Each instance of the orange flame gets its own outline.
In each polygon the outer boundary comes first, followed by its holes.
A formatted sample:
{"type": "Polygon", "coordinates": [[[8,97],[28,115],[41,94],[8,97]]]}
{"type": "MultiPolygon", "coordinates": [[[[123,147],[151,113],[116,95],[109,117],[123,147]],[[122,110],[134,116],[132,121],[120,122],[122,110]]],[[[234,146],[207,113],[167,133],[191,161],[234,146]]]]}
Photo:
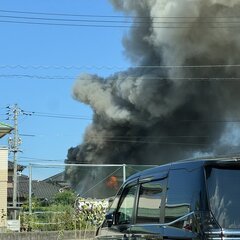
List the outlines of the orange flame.
{"type": "Polygon", "coordinates": [[[118,181],[116,176],[112,176],[108,178],[106,185],[110,188],[118,189],[118,181]]]}

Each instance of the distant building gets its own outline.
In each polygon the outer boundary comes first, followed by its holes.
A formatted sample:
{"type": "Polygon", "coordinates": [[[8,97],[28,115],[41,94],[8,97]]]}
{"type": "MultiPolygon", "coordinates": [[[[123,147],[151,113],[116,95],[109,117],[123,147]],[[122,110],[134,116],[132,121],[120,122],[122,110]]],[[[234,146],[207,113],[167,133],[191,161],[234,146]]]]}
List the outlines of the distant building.
{"type": "MultiPolygon", "coordinates": [[[[62,187],[58,185],[48,182],[36,180],[32,180],[31,182],[32,188],[32,197],[35,197],[41,201],[45,201],[52,200],[55,194],[59,192],[62,187]]],[[[29,177],[25,175],[21,174],[25,167],[26,166],[18,165],[17,190],[17,205],[20,206],[29,199],[29,177]]],[[[13,163],[9,161],[8,174],[8,186],[7,190],[8,200],[8,207],[12,207],[13,191],[13,163]]]]}
{"type": "Polygon", "coordinates": [[[71,189],[71,187],[70,183],[66,181],[65,176],[65,172],[62,172],[47,178],[43,180],[43,182],[50,183],[58,186],[61,187],[62,190],[67,189],[71,189]]]}

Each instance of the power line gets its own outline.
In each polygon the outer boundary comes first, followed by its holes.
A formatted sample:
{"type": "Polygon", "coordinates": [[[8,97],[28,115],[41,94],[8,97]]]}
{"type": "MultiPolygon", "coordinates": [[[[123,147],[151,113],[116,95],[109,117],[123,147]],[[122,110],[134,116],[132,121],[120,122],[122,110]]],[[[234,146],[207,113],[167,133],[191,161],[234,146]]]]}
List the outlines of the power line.
{"type": "MultiPolygon", "coordinates": [[[[67,114],[51,113],[41,112],[31,111],[21,110],[21,114],[27,116],[34,116],[43,117],[60,118],[73,119],[88,120],[92,120],[92,118],[86,116],[82,116],[67,114]]],[[[8,115],[10,115],[9,113],[8,115]]]]}
{"type": "MultiPolygon", "coordinates": [[[[121,141],[123,140],[130,139],[128,140],[143,139],[152,140],[160,139],[179,138],[189,138],[187,139],[196,138],[203,138],[201,139],[209,138],[209,136],[189,135],[181,135],[163,136],[136,136],[129,136],[123,135],[109,136],[105,135],[100,137],[95,137],[95,139],[119,140],[121,141]]],[[[25,137],[48,137],[50,136],[57,137],[76,136],[73,134],[55,134],[57,135],[49,134],[25,134],[27,133],[21,134],[21,133],[18,135],[25,137]]]]}
{"type": "MultiPolygon", "coordinates": [[[[89,14],[80,14],[66,13],[46,12],[40,12],[24,11],[8,10],[0,9],[0,12],[9,13],[25,14],[36,15],[44,15],[48,16],[52,15],[59,16],[78,17],[82,17],[99,18],[124,18],[129,19],[127,18],[140,19],[149,19],[149,16],[138,16],[118,15],[109,15],[89,14]]],[[[177,18],[184,19],[197,19],[195,18],[202,19],[220,19],[227,18],[225,19],[232,18],[240,18],[240,16],[154,16],[153,19],[155,18],[166,19],[170,19],[174,18],[179,19],[177,18]]]]}
{"type": "Polygon", "coordinates": [[[34,114],[33,116],[43,117],[54,118],[70,119],[83,120],[93,120],[89,118],[79,117],[75,117],[61,116],[50,115],[46,115],[34,114]]]}
{"type": "MultiPolygon", "coordinates": [[[[86,116],[82,115],[64,114],[60,113],[56,113],[42,112],[25,110],[19,109],[19,110],[22,115],[29,116],[49,117],[56,118],[76,119],[87,120],[93,120],[93,118],[86,116]]],[[[168,120],[168,122],[186,123],[190,122],[203,123],[240,123],[240,119],[236,118],[237,119],[206,119],[202,120],[194,119],[181,119],[170,121],[172,120],[168,120]]],[[[150,138],[163,137],[206,137],[208,136],[203,136],[197,135],[199,136],[191,135],[179,135],[181,136],[175,135],[177,136],[150,136],[150,138]]],[[[132,136],[118,135],[113,137],[119,137],[126,138],[130,137],[134,138],[141,137],[145,137],[136,135],[132,136]]],[[[112,138],[111,137],[113,136],[109,135],[106,135],[102,137],[112,138]]],[[[9,112],[7,115],[11,115],[9,112]]],[[[163,120],[159,122],[164,122],[163,120]]]]}
{"type": "Polygon", "coordinates": [[[150,144],[167,145],[171,145],[188,146],[207,146],[210,144],[204,143],[192,143],[188,142],[190,143],[180,142],[165,142],[153,141],[137,140],[113,140],[115,139],[109,140],[105,139],[106,142],[113,142],[124,143],[128,143],[145,144],[150,144]]]}
{"type": "MultiPolygon", "coordinates": [[[[117,23],[132,24],[133,22],[133,21],[125,20],[106,20],[86,19],[77,19],[61,18],[57,18],[37,17],[17,16],[7,15],[0,15],[0,18],[20,19],[29,20],[40,20],[49,21],[76,22],[95,23],[103,24],[108,23],[117,23]]],[[[238,21],[205,21],[181,21],[177,20],[179,21],[134,21],[134,23],[135,24],[139,24],[139,26],[141,26],[140,24],[150,24],[148,23],[155,24],[178,24],[176,25],[185,24],[239,24],[240,22],[238,21]]],[[[129,25],[125,25],[123,26],[129,27],[129,25]]],[[[154,28],[158,26],[152,26],[154,28]]]]}
{"type": "Polygon", "coordinates": [[[22,133],[24,134],[18,134],[22,137],[48,137],[50,136],[56,138],[62,137],[66,138],[67,137],[72,137],[77,135],[75,134],[28,134],[22,133]]]}
{"type": "Polygon", "coordinates": [[[73,79],[77,77],[75,76],[58,76],[42,75],[38,75],[22,74],[0,74],[0,78],[29,78],[33,79],[31,78],[40,79],[73,79]]]}
{"type": "MultiPolygon", "coordinates": [[[[0,68],[4,68],[17,69],[15,68],[28,69],[30,68],[35,69],[66,69],[64,70],[73,69],[85,69],[83,68],[92,69],[124,69],[127,67],[123,66],[110,66],[104,65],[100,66],[94,65],[85,65],[79,66],[71,65],[67,66],[61,65],[0,65],[0,68]]],[[[210,64],[208,65],[143,65],[131,66],[130,69],[138,69],[136,68],[142,69],[147,68],[145,69],[170,68],[227,68],[225,67],[232,68],[239,68],[240,64],[210,64]]]]}
{"type": "Polygon", "coordinates": [[[66,70],[77,69],[110,69],[108,70],[117,69],[122,69],[126,67],[120,66],[122,67],[116,66],[105,66],[87,65],[77,66],[71,65],[67,66],[59,65],[0,65],[0,68],[4,68],[15,69],[19,68],[22,69],[30,69],[28,68],[35,69],[58,69],[62,70],[62,69],[66,70]]]}
{"type": "MultiPolygon", "coordinates": [[[[47,117],[52,118],[64,118],[69,119],[92,120],[94,119],[87,116],[75,115],[68,114],[54,113],[42,112],[21,110],[21,112],[23,115],[30,116],[47,117]]],[[[172,120],[168,120],[168,122],[186,123],[190,122],[203,123],[208,123],[212,124],[219,123],[240,123],[240,119],[206,119],[202,120],[188,119],[179,119],[176,121],[177,120],[170,121],[172,120]]],[[[207,137],[205,136],[192,136],[193,137],[207,137]]],[[[132,136],[135,137],[141,137],[139,136],[132,136]]],[[[107,137],[112,137],[110,136],[104,136],[107,137]]],[[[122,137],[127,137],[125,136],[119,136],[122,137]]],[[[163,122],[165,121],[161,121],[159,122],[163,122]]],[[[192,137],[190,136],[188,136],[188,137],[192,137]]]]}
{"type": "Polygon", "coordinates": [[[0,20],[0,22],[5,23],[25,24],[36,25],[41,25],[54,26],[58,26],[75,27],[87,27],[104,28],[128,28],[131,26],[123,25],[107,25],[87,24],[76,24],[58,23],[54,23],[38,22],[34,22],[18,21],[4,20],[0,20]]]}
{"type": "MultiPolygon", "coordinates": [[[[240,80],[240,77],[170,77],[166,76],[146,77],[146,75],[143,79],[141,76],[142,79],[147,80],[179,80],[198,81],[207,81],[211,80],[222,81],[226,80],[229,81],[236,81],[240,80]]],[[[67,79],[74,79],[77,77],[68,75],[70,76],[64,75],[66,76],[54,75],[40,75],[20,74],[0,74],[0,78],[26,78],[47,79],[51,79],[53,80],[58,79],[62,80],[67,79]]],[[[139,76],[134,76],[128,75],[128,78],[137,79],[138,77],[139,76]]],[[[84,78],[80,78],[83,80],[84,80],[84,78]]]]}
{"type": "Polygon", "coordinates": [[[82,116],[72,115],[56,114],[47,113],[41,112],[32,112],[30,111],[28,112],[33,114],[32,116],[44,117],[53,118],[57,118],[70,119],[85,120],[91,120],[93,119],[88,117],[82,116]]]}
{"type": "Polygon", "coordinates": [[[20,157],[20,159],[31,160],[35,160],[47,162],[57,162],[61,161],[61,162],[66,160],[64,159],[47,159],[43,158],[45,159],[40,158],[30,157],[20,157]]]}
{"type": "MultiPolygon", "coordinates": [[[[80,19],[76,19],[58,18],[52,18],[34,17],[18,16],[4,15],[0,15],[0,18],[8,18],[17,19],[34,20],[38,20],[51,21],[55,21],[72,22],[78,22],[95,23],[124,23],[129,24],[127,23],[132,23],[132,21],[114,20],[98,20],[80,19]]],[[[147,22],[136,22],[139,23],[149,23],[147,22]]],[[[165,22],[157,22],[160,23],[167,23],[165,22]]],[[[173,22],[168,22],[171,23],[173,22]]],[[[176,21],[175,23],[177,23],[176,21]]]]}
{"type": "MultiPolygon", "coordinates": [[[[4,10],[0,9],[0,12],[9,13],[25,14],[36,15],[42,15],[51,16],[49,15],[62,16],[79,17],[83,17],[100,18],[132,18],[132,16],[128,16],[114,15],[105,15],[87,14],[81,14],[63,13],[54,13],[38,12],[24,11],[20,11],[4,10]]],[[[149,18],[147,17],[133,17],[136,18],[149,18]]]]}
{"type": "Polygon", "coordinates": [[[119,138],[124,139],[141,138],[151,139],[168,138],[209,138],[209,136],[190,135],[179,135],[163,136],[150,136],[136,135],[128,136],[124,135],[120,136],[122,135],[110,136],[105,135],[101,137],[95,137],[98,138],[104,138],[113,139],[117,138],[117,139],[119,138]]]}
{"type": "MultiPolygon", "coordinates": [[[[143,26],[141,24],[135,25],[137,24],[131,25],[114,25],[94,24],[76,24],[64,23],[60,23],[40,22],[32,22],[22,21],[4,20],[0,20],[1,23],[7,23],[35,25],[57,26],[72,27],[85,27],[104,28],[138,28],[143,26]]],[[[183,29],[192,28],[191,24],[190,26],[151,26],[148,28],[153,29],[183,29]]],[[[240,24],[239,26],[212,26],[206,25],[206,28],[213,29],[226,29],[224,28],[232,29],[236,29],[240,28],[240,24]]]]}
{"type": "Polygon", "coordinates": [[[202,24],[209,24],[205,27],[210,28],[236,28],[240,27],[235,25],[240,23],[237,19],[239,19],[239,16],[206,16],[202,17],[194,16],[156,16],[151,18],[151,22],[149,16],[133,16],[113,15],[81,14],[54,13],[35,12],[25,11],[17,11],[5,10],[1,9],[0,12],[7,14],[18,14],[16,15],[0,15],[0,18],[5,18],[5,20],[0,20],[0,22],[11,23],[27,24],[44,25],[67,26],[78,27],[94,27],[117,28],[127,28],[131,27],[136,28],[141,27],[145,24],[151,23],[151,26],[148,28],[188,28],[193,26],[191,25],[202,24]],[[72,24],[68,22],[82,22],[86,24],[72,24]],[[7,19],[22,19],[28,21],[6,20],[7,19]],[[211,19],[221,19],[221,21],[214,21],[211,19]],[[168,24],[168,26],[160,26],[155,24],[160,24],[164,25],[168,24]],[[164,19],[164,21],[156,21],[156,19],[164,19]],[[234,21],[226,21],[226,19],[234,19],[234,21]],[[54,16],[60,16],[66,18],[57,18],[54,16]],[[190,20],[192,21],[186,21],[186,19],[190,20]],[[74,18],[78,16],[78,19],[74,18]],[[174,22],[173,19],[177,19],[174,22]],[[179,19],[183,19],[180,22],[179,19]],[[173,27],[172,24],[176,24],[173,27]],[[115,25],[110,25],[113,23],[115,25]],[[187,24],[185,26],[182,24],[187,24]],[[123,24],[125,25],[118,25],[123,24]],[[225,25],[218,25],[223,24],[225,25]]]}
{"type": "MultiPolygon", "coordinates": [[[[115,28],[136,27],[142,27],[142,24],[149,24],[149,20],[148,22],[140,21],[134,21],[134,25],[132,21],[120,20],[112,20],[78,19],[54,18],[34,17],[20,16],[4,15],[0,15],[0,18],[15,19],[22,19],[27,21],[2,20],[0,20],[0,22],[13,23],[31,24],[46,25],[70,26],[91,27],[108,27],[112,28],[117,27],[115,28]],[[72,24],[68,22],[83,22],[86,24],[72,24]],[[125,24],[123,25],[106,25],[106,23],[109,24],[109,23],[120,24],[125,24]],[[34,20],[32,21],[34,22],[29,22],[28,20],[34,20]],[[39,20],[44,22],[38,22],[39,20]],[[53,21],[55,22],[50,22],[53,21]],[[69,23],[64,23],[67,22],[69,23]]],[[[186,21],[185,22],[181,21],[164,21],[158,22],[154,21],[156,22],[150,22],[153,24],[149,27],[152,28],[186,28],[193,27],[190,25],[195,24],[216,24],[212,26],[207,25],[207,28],[217,28],[236,27],[240,27],[238,26],[214,26],[217,24],[239,24],[239,22],[234,21],[230,22],[222,21],[221,22],[217,21],[213,22],[205,21],[196,21],[192,22],[186,21]],[[167,24],[170,26],[156,26],[156,24],[161,24],[165,25],[167,24]],[[180,26],[184,24],[192,24],[185,26],[180,26]],[[175,27],[170,25],[175,24],[175,27]]]]}

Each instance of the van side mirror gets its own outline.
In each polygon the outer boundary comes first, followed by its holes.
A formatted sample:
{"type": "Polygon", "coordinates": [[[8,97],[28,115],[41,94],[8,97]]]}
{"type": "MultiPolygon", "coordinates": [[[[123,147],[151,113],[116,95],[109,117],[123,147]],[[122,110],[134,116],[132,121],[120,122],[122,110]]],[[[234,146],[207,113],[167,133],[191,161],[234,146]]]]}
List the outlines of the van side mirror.
{"type": "Polygon", "coordinates": [[[111,227],[113,224],[115,214],[115,210],[114,212],[107,213],[105,217],[107,224],[108,227],[111,227]]]}

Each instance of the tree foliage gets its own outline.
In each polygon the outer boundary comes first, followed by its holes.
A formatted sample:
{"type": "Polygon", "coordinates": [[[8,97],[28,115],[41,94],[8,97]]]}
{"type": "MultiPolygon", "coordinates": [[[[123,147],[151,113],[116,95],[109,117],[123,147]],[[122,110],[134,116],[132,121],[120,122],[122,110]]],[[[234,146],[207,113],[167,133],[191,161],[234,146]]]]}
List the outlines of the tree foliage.
{"type": "Polygon", "coordinates": [[[60,192],[55,195],[53,200],[53,204],[62,205],[74,205],[75,201],[77,197],[76,193],[70,190],[68,190],[66,191],[60,192]]]}
{"type": "Polygon", "coordinates": [[[29,204],[27,201],[23,206],[24,210],[21,215],[21,225],[23,231],[54,231],[77,230],[81,230],[86,229],[91,230],[96,228],[101,223],[104,218],[106,210],[106,202],[87,199],[78,198],[74,192],[70,191],[63,191],[65,192],[60,192],[55,195],[52,201],[48,202],[48,204],[44,201],[40,201],[36,198],[32,198],[32,212],[33,213],[29,214],[29,204]]]}

